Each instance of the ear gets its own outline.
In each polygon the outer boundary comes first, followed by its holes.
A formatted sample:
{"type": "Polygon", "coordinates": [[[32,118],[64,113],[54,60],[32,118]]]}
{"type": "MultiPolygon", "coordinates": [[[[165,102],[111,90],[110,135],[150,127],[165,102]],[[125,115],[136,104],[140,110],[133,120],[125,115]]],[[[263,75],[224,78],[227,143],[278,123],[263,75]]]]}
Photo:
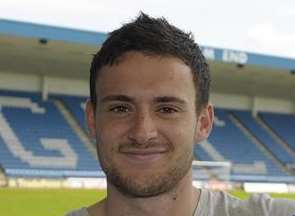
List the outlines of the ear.
{"type": "Polygon", "coordinates": [[[95,111],[92,104],[90,100],[88,99],[86,103],[85,113],[86,117],[86,120],[89,132],[90,138],[91,138],[95,139],[96,137],[96,126],[95,111]]]}
{"type": "Polygon", "coordinates": [[[199,143],[208,138],[208,136],[209,136],[213,126],[214,114],[213,105],[211,104],[209,104],[203,108],[197,117],[197,125],[196,129],[195,138],[196,143],[199,143]]]}

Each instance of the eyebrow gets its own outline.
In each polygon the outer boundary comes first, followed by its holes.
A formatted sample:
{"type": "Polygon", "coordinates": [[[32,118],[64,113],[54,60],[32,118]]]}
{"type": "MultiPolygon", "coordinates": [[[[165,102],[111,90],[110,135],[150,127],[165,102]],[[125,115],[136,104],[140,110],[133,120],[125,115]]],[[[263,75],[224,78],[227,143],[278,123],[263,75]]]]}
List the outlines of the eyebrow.
{"type": "Polygon", "coordinates": [[[101,103],[113,101],[122,101],[127,102],[131,102],[135,101],[130,97],[125,95],[108,95],[110,96],[103,97],[100,101],[101,103]]]}
{"type": "Polygon", "coordinates": [[[184,104],[182,105],[186,104],[186,101],[180,98],[172,96],[159,96],[161,97],[156,97],[154,100],[154,102],[159,103],[175,103],[184,104]]]}
{"type": "MultiPolygon", "coordinates": [[[[183,105],[187,103],[186,101],[180,98],[173,96],[158,96],[160,97],[155,97],[153,100],[154,103],[178,103],[183,105]]],[[[104,97],[99,101],[102,103],[113,101],[118,101],[129,102],[131,103],[136,101],[132,98],[128,96],[124,95],[110,95],[105,97],[104,97]]]]}

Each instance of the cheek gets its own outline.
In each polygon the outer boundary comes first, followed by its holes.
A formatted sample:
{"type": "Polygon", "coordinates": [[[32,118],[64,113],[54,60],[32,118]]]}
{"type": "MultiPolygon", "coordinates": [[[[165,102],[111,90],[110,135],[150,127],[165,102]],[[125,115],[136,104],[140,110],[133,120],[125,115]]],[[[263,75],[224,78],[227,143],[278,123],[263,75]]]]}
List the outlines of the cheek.
{"type": "Polygon", "coordinates": [[[179,122],[167,125],[164,130],[167,132],[165,132],[171,142],[174,143],[174,147],[177,148],[178,146],[182,147],[185,146],[190,146],[194,144],[195,130],[195,125],[193,121],[188,120],[188,121],[179,122]]]}
{"type": "Polygon", "coordinates": [[[127,129],[121,124],[115,123],[117,122],[105,121],[101,121],[100,124],[97,125],[97,141],[99,145],[103,148],[106,148],[111,149],[116,148],[117,145],[118,147],[119,142],[122,142],[127,129]]]}
{"type": "Polygon", "coordinates": [[[96,138],[98,155],[100,162],[103,166],[104,167],[108,167],[112,160],[114,152],[116,152],[117,140],[115,136],[116,134],[112,128],[108,127],[108,125],[106,124],[102,127],[97,127],[97,131],[96,138]]]}
{"type": "Polygon", "coordinates": [[[186,116],[188,117],[185,117],[179,121],[174,123],[175,124],[171,124],[171,128],[172,127],[174,128],[170,130],[173,130],[175,134],[177,134],[182,137],[184,137],[191,138],[195,132],[196,128],[196,126],[197,122],[192,117],[186,116]]]}

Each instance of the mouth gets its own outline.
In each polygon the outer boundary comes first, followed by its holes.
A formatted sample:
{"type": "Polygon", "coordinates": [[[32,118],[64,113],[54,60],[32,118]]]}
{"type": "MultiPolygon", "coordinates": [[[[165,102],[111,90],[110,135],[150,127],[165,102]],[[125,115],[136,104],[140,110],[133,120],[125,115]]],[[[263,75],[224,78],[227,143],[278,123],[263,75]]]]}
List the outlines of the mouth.
{"type": "Polygon", "coordinates": [[[130,160],[134,162],[141,163],[153,162],[158,160],[162,158],[164,154],[168,152],[166,149],[159,148],[157,149],[127,149],[120,152],[124,155],[130,160]]]}

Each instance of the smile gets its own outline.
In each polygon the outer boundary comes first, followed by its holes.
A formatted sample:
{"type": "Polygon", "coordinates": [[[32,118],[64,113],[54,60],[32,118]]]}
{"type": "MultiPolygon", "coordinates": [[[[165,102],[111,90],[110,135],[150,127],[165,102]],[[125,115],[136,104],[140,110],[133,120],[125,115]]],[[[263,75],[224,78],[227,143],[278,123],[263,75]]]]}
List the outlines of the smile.
{"type": "Polygon", "coordinates": [[[127,159],[132,161],[133,162],[141,163],[143,162],[148,163],[146,162],[151,162],[156,161],[162,158],[163,156],[167,151],[166,149],[146,149],[140,150],[142,149],[138,149],[134,150],[128,150],[120,152],[123,153],[126,157],[127,159]]]}

